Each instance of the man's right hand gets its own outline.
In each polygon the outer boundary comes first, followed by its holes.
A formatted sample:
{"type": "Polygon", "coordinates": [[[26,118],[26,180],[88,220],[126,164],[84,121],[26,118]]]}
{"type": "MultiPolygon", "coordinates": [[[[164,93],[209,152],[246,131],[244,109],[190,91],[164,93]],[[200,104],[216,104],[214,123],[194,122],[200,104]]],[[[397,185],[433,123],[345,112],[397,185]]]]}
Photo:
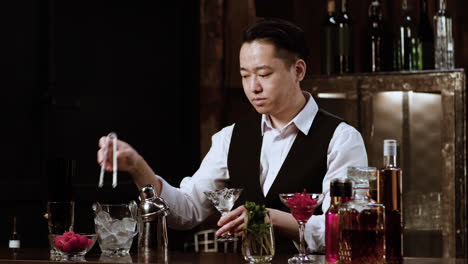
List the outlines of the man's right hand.
{"type": "MultiPolygon", "coordinates": [[[[119,171],[125,171],[130,173],[137,170],[138,160],[142,158],[129,144],[123,141],[117,139],[117,151],[116,153],[118,168],[119,171]]],[[[106,160],[106,164],[105,171],[112,171],[113,143],[115,143],[111,140],[108,140],[109,146],[105,146],[106,142],[106,137],[101,137],[99,141],[99,149],[97,153],[97,161],[101,166],[105,159],[106,160]],[[107,157],[104,158],[105,148],[108,147],[107,157]]]]}
{"type": "MultiPolygon", "coordinates": [[[[160,194],[162,184],[153,171],[149,166],[141,155],[127,143],[121,140],[117,140],[116,157],[117,158],[118,170],[128,172],[132,177],[134,182],[139,189],[148,184],[153,184],[156,189],[158,195],[160,194]]],[[[97,153],[97,162],[102,165],[105,158],[106,160],[106,164],[105,171],[113,171],[112,163],[113,151],[113,142],[111,139],[109,142],[107,157],[104,157],[106,137],[101,137],[99,141],[99,149],[97,153]]]]}

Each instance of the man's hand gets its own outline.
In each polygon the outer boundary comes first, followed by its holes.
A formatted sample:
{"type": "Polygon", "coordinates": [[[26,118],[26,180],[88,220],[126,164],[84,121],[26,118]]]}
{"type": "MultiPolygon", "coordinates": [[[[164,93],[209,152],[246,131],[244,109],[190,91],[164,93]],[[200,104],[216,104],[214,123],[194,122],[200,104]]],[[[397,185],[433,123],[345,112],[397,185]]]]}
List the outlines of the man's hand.
{"type": "MultiPolygon", "coordinates": [[[[149,166],[141,155],[127,143],[117,139],[117,149],[116,156],[119,171],[127,171],[132,177],[134,182],[139,189],[148,184],[153,184],[156,189],[157,194],[160,195],[162,187],[161,181],[156,177],[154,172],[149,166]]],[[[104,157],[104,152],[106,140],[106,136],[99,139],[99,149],[97,153],[97,162],[101,165],[106,158],[106,171],[112,171],[113,141],[109,141],[107,157],[104,157]]]]}
{"type": "MultiPolygon", "coordinates": [[[[127,143],[121,140],[117,140],[117,153],[116,153],[118,168],[119,171],[125,171],[131,173],[137,169],[137,165],[139,161],[142,157],[127,143]]],[[[108,148],[107,157],[104,157],[106,137],[101,137],[99,141],[99,149],[97,153],[97,162],[101,165],[106,158],[106,166],[105,171],[112,171],[113,144],[113,140],[109,140],[109,144],[108,148]]]]}
{"type": "Polygon", "coordinates": [[[216,236],[221,236],[226,233],[229,232],[238,236],[242,235],[242,233],[244,229],[244,227],[247,211],[243,205],[237,208],[226,215],[220,218],[220,219],[217,224],[222,227],[216,232],[216,236]]]}

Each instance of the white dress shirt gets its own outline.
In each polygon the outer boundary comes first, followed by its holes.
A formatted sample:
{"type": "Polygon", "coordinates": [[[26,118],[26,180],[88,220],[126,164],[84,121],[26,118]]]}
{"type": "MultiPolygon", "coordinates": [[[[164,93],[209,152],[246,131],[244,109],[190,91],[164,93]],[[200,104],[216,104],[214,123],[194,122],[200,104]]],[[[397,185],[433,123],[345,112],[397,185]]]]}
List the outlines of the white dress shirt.
{"type": "MultiPolygon", "coordinates": [[[[192,177],[185,177],[182,181],[179,188],[175,188],[158,176],[162,182],[161,196],[165,199],[172,213],[168,216],[168,226],[177,229],[190,229],[200,223],[215,211],[214,207],[202,192],[214,190],[220,186],[216,185],[229,179],[229,174],[227,166],[227,157],[234,124],[224,128],[212,136],[212,146],[202,162],[199,168],[192,177]]],[[[307,102],[304,108],[285,126],[280,130],[273,127],[267,114],[262,116],[261,128],[263,137],[260,161],[260,173],[259,178],[263,193],[266,196],[276,177],[299,131],[307,135],[318,110],[318,106],[310,93],[304,92],[307,102]]],[[[329,144],[327,155],[327,172],[323,180],[322,189],[326,195],[322,205],[322,211],[326,212],[330,204],[329,188],[330,180],[334,178],[345,178],[347,166],[367,166],[367,156],[363,140],[359,132],[348,124],[342,122],[336,128],[329,144]]],[[[310,251],[320,251],[324,249],[325,215],[313,215],[306,224],[305,233],[305,239],[310,251]]]]}

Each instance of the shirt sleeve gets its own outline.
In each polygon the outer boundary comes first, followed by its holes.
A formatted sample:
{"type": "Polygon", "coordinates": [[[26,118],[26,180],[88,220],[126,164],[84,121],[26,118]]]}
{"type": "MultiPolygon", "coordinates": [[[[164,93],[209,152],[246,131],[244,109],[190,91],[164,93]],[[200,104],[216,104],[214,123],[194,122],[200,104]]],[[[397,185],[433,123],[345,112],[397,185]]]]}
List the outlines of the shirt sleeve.
{"type": "MultiPolygon", "coordinates": [[[[330,198],[329,187],[331,179],[337,178],[342,179],[346,178],[347,167],[352,166],[367,166],[368,163],[366,149],[361,134],[354,128],[346,123],[342,122],[336,128],[328,148],[327,157],[327,172],[324,178],[322,189],[325,196],[322,205],[322,211],[325,213],[330,205],[330,198]]],[[[325,217],[323,213],[322,215],[315,215],[310,218],[305,227],[305,239],[307,243],[309,252],[323,252],[325,247],[325,217]]]]}
{"type": "Polygon", "coordinates": [[[214,207],[204,194],[204,191],[212,191],[221,188],[229,177],[227,169],[227,155],[234,124],[223,129],[212,136],[212,145],[209,151],[203,160],[199,168],[192,177],[186,177],[182,180],[179,188],[173,187],[162,178],[157,176],[162,182],[161,196],[167,203],[170,209],[170,213],[168,216],[167,222],[170,227],[176,229],[191,229],[203,221],[214,212],[214,207]]]}

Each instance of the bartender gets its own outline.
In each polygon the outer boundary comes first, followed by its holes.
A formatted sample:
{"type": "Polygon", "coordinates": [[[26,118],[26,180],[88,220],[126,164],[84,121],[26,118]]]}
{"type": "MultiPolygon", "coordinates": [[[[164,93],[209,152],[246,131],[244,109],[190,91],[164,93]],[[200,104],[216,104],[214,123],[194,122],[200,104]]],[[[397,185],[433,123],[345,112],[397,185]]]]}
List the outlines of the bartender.
{"type": "MultiPolygon", "coordinates": [[[[299,241],[298,225],[295,219],[281,203],[277,194],[288,192],[300,192],[305,188],[309,192],[325,193],[325,198],[321,208],[324,213],[330,205],[329,184],[331,179],[345,177],[347,166],[367,166],[367,157],[365,147],[360,133],[341,119],[319,108],[311,94],[302,90],[300,84],[306,73],[307,48],[303,31],[297,25],[281,20],[261,20],[244,30],[240,54],[240,73],[245,94],[257,113],[222,129],[212,136],[212,146],[193,176],[184,178],[178,187],[172,186],[165,181],[163,176],[157,175],[140,154],[127,143],[123,141],[117,141],[117,151],[118,169],[129,173],[139,188],[153,183],[159,195],[165,199],[172,212],[168,217],[169,227],[177,229],[192,229],[216,211],[203,192],[212,191],[226,186],[245,189],[236,203],[237,207],[218,221],[219,228],[217,236],[228,232],[242,234],[246,210],[242,204],[247,200],[265,204],[269,211],[276,233],[290,241],[299,241]]],[[[325,218],[322,214],[312,216],[306,224],[305,237],[309,251],[321,251],[324,247],[325,218]]],[[[106,157],[106,170],[112,171],[111,152],[104,158],[105,137],[99,140],[98,163],[102,164],[106,157]]]]}

